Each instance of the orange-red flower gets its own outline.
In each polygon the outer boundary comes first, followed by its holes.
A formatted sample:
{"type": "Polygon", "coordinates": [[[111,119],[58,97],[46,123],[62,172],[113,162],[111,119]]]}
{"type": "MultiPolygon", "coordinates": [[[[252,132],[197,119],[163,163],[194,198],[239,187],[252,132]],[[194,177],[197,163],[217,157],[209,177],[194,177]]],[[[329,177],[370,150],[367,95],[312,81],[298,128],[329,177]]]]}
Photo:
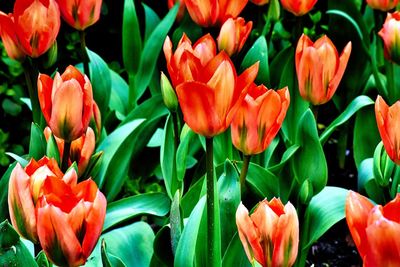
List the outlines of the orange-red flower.
{"type": "Polygon", "coordinates": [[[282,4],[283,8],[290,12],[296,16],[301,16],[309,12],[314,6],[317,2],[317,0],[280,0],[281,4],[282,4]]]}
{"type": "Polygon", "coordinates": [[[399,43],[400,37],[400,12],[397,11],[393,13],[387,13],[387,17],[384,24],[382,29],[378,33],[383,40],[384,44],[384,53],[386,58],[400,65],[400,41],[399,43]]]}
{"type": "Polygon", "coordinates": [[[62,179],[67,183],[76,184],[77,178],[75,171],[69,171],[64,176],[55,160],[45,157],[36,162],[33,158],[24,169],[18,162],[10,175],[8,194],[8,203],[11,221],[14,227],[21,236],[35,243],[38,243],[37,228],[36,229],[37,222],[35,212],[35,206],[39,198],[42,194],[42,186],[46,177],[55,177],[60,180],[62,179]]]}
{"type": "Polygon", "coordinates": [[[260,153],[266,149],[278,132],[283,122],[289,105],[290,99],[289,92],[287,88],[276,91],[267,89],[264,85],[256,86],[254,83],[249,89],[247,94],[241,103],[233,118],[231,125],[231,129],[232,141],[235,147],[246,155],[252,155],[260,153]]]}
{"type": "Polygon", "coordinates": [[[240,239],[242,243],[249,261],[253,263],[254,259],[264,267],[292,266],[296,259],[298,250],[299,236],[299,223],[296,211],[293,205],[289,202],[284,206],[280,199],[273,198],[269,203],[267,200],[260,202],[255,210],[250,216],[246,207],[241,202],[236,213],[236,222],[240,239]]]}
{"type": "Polygon", "coordinates": [[[400,234],[400,193],[390,202],[383,207],[379,205],[374,206],[367,198],[351,191],[346,200],[346,218],[349,229],[355,244],[363,261],[365,267],[388,266],[400,266],[400,241],[398,237],[400,234]]]}
{"type": "Polygon", "coordinates": [[[269,3],[271,1],[269,0],[250,0],[251,2],[257,5],[261,6],[269,3]]]}
{"type": "Polygon", "coordinates": [[[14,23],[14,19],[12,14],[8,15],[0,11],[0,35],[4,45],[6,51],[9,57],[16,60],[20,60],[24,59],[25,55],[25,54],[20,47],[19,44],[15,30],[14,23]]]}
{"type": "Polygon", "coordinates": [[[104,196],[99,190],[95,182],[90,179],[84,181],[76,185],[70,185],[59,179],[52,177],[48,177],[43,184],[43,194],[39,200],[36,210],[37,214],[37,231],[41,246],[49,259],[55,264],[59,266],[79,266],[84,264],[94,248],[101,233],[104,221],[106,210],[106,200],[104,196]]]}
{"type": "Polygon", "coordinates": [[[185,1],[183,0],[168,0],[168,8],[171,9],[178,1],[179,3],[179,8],[177,16],[176,20],[177,19],[179,22],[183,17],[186,9],[185,5],[185,1]]]}
{"type": "Polygon", "coordinates": [[[251,31],[252,27],[252,23],[250,20],[247,24],[243,18],[240,17],[236,19],[229,18],[222,26],[219,35],[217,39],[219,51],[223,50],[230,56],[241,51],[251,31]]]}
{"type": "Polygon", "coordinates": [[[61,13],[62,18],[66,21],[69,25],[78,30],[84,30],[95,23],[99,20],[102,2],[102,0],[57,0],[61,13]]]}
{"type": "Polygon", "coordinates": [[[381,96],[378,96],[375,103],[375,112],[378,129],[386,151],[389,156],[396,164],[400,164],[400,101],[397,101],[396,103],[389,107],[386,103],[381,96]]]}
{"type": "Polygon", "coordinates": [[[65,140],[65,141],[70,142],[82,136],[86,131],[92,115],[93,105],[92,87],[90,82],[86,75],[82,75],[74,66],[69,66],[61,76],[57,71],[54,80],[46,74],[39,74],[38,83],[38,95],[41,108],[45,119],[48,125],[51,129],[54,135],[65,140]]]}
{"type": "Polygon", "coordinates": [[[297,76],[298,78],[300,94],[305,100],[310,102],[314,105],[319,105],[328,102],[334,94],[340,82],[343,75],[349,59],[351,50],[351,42],[348,43],[339,57],[336,47],[326,35],[320,38],[314,43],[307,36],[303,34],[299,40],[297,45],[295,59],[297,76]]]}
{"type": "Polygon", "coordinates": [[[387,11],[392,9],[396,7],[398,3],[398,0],[366,0],[367,3],[371,8],[376,9],[383,11],[387,11]]]}

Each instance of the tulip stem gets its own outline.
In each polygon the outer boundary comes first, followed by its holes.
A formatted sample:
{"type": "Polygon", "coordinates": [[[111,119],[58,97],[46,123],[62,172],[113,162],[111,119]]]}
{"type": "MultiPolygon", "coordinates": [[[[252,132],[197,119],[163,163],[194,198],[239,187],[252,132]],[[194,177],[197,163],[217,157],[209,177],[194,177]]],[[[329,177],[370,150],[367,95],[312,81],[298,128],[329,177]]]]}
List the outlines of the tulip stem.
{"type": "Polygon", "coordinates": [[[33,116],[33,120],[36,124],[40,125],[41,113],[40,107],[37,90],[37,84],[38,72],[37,68],[33,63],[30,58],[27,58],[23,64],[23,68],[29,95],[31,102],[32,112],[33,116]]]}
{"type": "Polygon", "coordinates": [[[84,68],[84,72],[86,76],[90,79],[90,74],[89,65],[90,59],[87,52],[86,45],[86,37],[85,39],[86,34],[85,31],[81,30],[83,31],[79,31],[80,39],[81,50],[83,63],[84,68]]]}
{"type": "Polygon", "coordinates": [[[179,145],[179,130],[178,119],[178,115],[176,111],[172,111],[171,113],[173,121],[174,133],[174,138],[175,154],[177,150],[179,145]]]}
{"type": "Polygon", "coordinates": [[[62,159],[62,171],[65,172],[68,168],[68,162],[70,153],[71,143],[66,141],[64,143],[64,147],[62,159]]]}
{"type": "Polygon", "coordinates": [[[395,87],[394,72],[393,63],[391,62],[386,61],[385,64],[385,68],[387,80],[387,84],[388,100],[389,104],[391,105],[397,101],[398,99],[398,95],[397,91],[395,87]]]}
{"type": "Polygon", "coordinates": [[[240,174],[240,180],[241,192],[242,196],[245,190],[245,186],[246,178],[250,161],[251,155],[244,155],[242,168],[240,174]]]}
{"type": "Polygon", "coordinates": [[[318,113],[319,107],[318,105],[314,105],[310,104],[310,108],[314,116],[314,118],[317,125],[318,113]]]}

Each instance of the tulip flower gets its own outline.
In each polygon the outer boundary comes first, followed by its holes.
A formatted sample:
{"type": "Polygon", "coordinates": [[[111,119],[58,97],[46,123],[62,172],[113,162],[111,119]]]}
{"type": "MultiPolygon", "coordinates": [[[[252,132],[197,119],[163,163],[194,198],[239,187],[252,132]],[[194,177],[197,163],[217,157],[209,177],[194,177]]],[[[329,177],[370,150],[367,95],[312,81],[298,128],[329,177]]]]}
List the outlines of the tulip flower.
{"type": "Polygon", "coordinates": [[[379,205],[374,206],[367,198],[351,191],[346,200],[345,213],[346,211],[346,220],[351,234],[355,244],[363,261],[363,267],[369,267],[384,266],[388,267],[393,266],[400,266],[400,241],[398,237],[400,233],[400,218],[399,214],[400,206],[400,193],[397,196],[383,207],[379,205]]]}
{"type": "Polygon", "coordinates": [[[251,0],[249,1],[259,6],[261,6],[269,3],[271,1],[269,0],[251,0]]]}
{"type": "Polygon", "coordinates": [[[219,51],[223,50],[230,56],[236,53],[240,52],[251,31],[252,25],[251,21],[246,24],[245,20],[240,17],[236,19],[229,18],[222,26],[217,40],[219,51]]]}
{"type": "Polygon", "coordinates": [[[57,0],[61,13],[62,18],[71,26],[77,30],[84,30],[95,23],[99,20],[102,2],[102,0],[57,0]]]}
{"type": "Polygon", "coordinates": [[[76,185],[70,185],[59,179],[52,177],[48,177],[43,184],[43,194],[38,202],[37,209],[37,231],[40,243],[49,260],[58,266],[79,266],[84,264],[94,248],[101,233],[105,217],[107,203],[105,197],[99,190],[95,182],[90,179],[84,181],[76,185]]]}
{"type": "Polygon", "coordinates": [[[399,43],[400,37],[400,12],[397,11],[393,13],[388,13],[382,29],[378,33],[383,40],[384,44],[384,53],[386,58],[400,65],[400,41],[399,43]]]}
{"type": "Polygon", "coordinates": [[[343,75],[349,59],[351,50],[351,41],[346,45],[341,55],[339,56],[336,48],[331,41],[326,35],[320,38],[314,43],[304,34],[299,39],[296,50],[295,61],[300,93],[303,99],[310,102],[314,105],[324,104],[330,100],[334,94],[338,86],[343,75]]]}
{"type": "Polygon", "coordinates": [[[38,83],[38,95],[41,108],[45,119],[53,134],[59,138],[63,139],[68,143],[82,136],[86,131],[92,115],[93,105],[92,87],[90,82],[86,75],[82,75],[74,66],[69,66],[61,76],[57,71],[54,80],[46,74],[39,74],[38,83]]]}
{"type": "Polygon", "coordinates": [[[187,57],[191,57],[191,61],[195,61],[203,66],[205,66],[211,59],[215,57],[216,53],[216,45],[214,40],[209,33],[200,38],[193,46],[189,38],[184,33],[179,42],[175,52],[172,51],[172,43],[169,37],[166,38],[163,48],[166,59],[168,71],[172,81],[173,86],[175,87],[184,81],[192,78],[191,70],[181,65],[184,59],[185,61],[187,57]]]}
{"type": "Polygon", "coordinates": [[[247,94],[242,102],[233,118],[231,125],[231,129],[232,141],[235,147],[246,155],[252,155],[260,153],[266,149],[280,129],[286,114],[290,100],[289,92],[287,87],[277,91],[269,90],[263,85],[257,86],[253,84],[249,89],[247,94]]]}
{"type": "Polygon", "coordinates": [[[76,184],[77,178],[75,171],[69,171],[64,176],[55,160],[45,157],[37,161],[31,159],[24,169],[18,162],[11,174],[9,182],[8,203],[11,221],[14,227],[21,236],[35,243],[38,243],[38,239],[36,225],[35,206],[42,193],[42,186],[45,179],[51,176],[61,180],[62,179],[67,183],[72,184],[76,184]]]}
{"type": "Polygon", "coordinates": [[[19,43],[15,30],[14,23],[14,19],[11,13],[8,15],[0,11],[0,35],[4,45],[6,51],[9,57],[13,59],[22,61],[24,59],[25,55],[25,54],[22,50],[19,45],[19,43]]]}
{"type": "Polygon", "coordinates": [[[375,103],[375,113],[378,129],[386,151],[388,155],[392,161],[399,165],[400,163],[400,133],[399,129],[400,125],[400,101],[397,101],[396,103],[389,107],[386,103],[381,96],[378,96],[375,103]]]}
{"type": "Polygon", "coordinates": [[[383,11],[387,11],[392,9],[396,7],[398,3],[398,0],[366,0],[367,3],[371,8],[383,11]]]}
{"type": "Polygon", "coordinates": [[[207,137],[212,137],[226,130],[229,126],[241,100],[256,77],[258,70],[258,62],[247,69],[239,76],[237,76],[235,68],[228,55],[223,50],[219,54],[209,61],[207,65],[203,66],[198,61],[192,61],[190,57],[185,57],[182,67],[189,69],[192,76],[190,80],[179,84],[176,88],[178,99],[184,116],[184,120],[193,131],[207,137]]]}
{"type": "Polygon", "coordinates": [[[246,207],[241,202],[236,212],[236,222],[240,239],[242,243],[249,261],[253,264],[254,259],[264,267],[292,266],[296,259],[298,250],[299,236],[299,223],[296,211],[293,205],[289,202],[284,206],[280,199],[274,198],[270,201],[265,200],[260,202],[255,210],[250,216],[246,207]]]}
{"type": "Polygon", "coordinates": [[[317,2],[317,0],[280,0],[282,7],[296,16],[300,16],[304,15],[310,11],[314,6],[317,2]]]}
{"type": "Polygon", "coordinates": [[[183,0],[168,0],[168,8],[171,9],[178,1],[179,3],[179,8],[178,12],[177,17],[176,16],[177,21],[181,21],[184,15],[186,9],[185,5],[185,1],[183,0]]]}

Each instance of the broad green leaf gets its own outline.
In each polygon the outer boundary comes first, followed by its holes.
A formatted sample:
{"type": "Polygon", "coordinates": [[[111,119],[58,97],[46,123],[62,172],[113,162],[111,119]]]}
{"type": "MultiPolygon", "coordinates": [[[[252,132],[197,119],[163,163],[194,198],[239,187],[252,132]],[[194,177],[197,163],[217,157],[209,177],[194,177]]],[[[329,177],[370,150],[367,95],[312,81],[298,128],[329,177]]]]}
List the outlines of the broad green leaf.
{"type": "Polygon", "coordinates": [[[151,34],[155,29],[160,22],[160,18],[159,17],[154,10],[144,3],[142,3],[143,9],[144,7],[145,17],[145,27],[144,42],[146,43],[151,34]]]}
{"type": "Polygon", "coordinates": [[[293,56],[291,54],[295,52],[291,46],[279,51],[279,52],[272,60],[270,66],[270,74],[271,86],[272,88],[276,88],[279,86],[282,75],[282,71],[284,70],[285,66],[288,62],[288,59],[293,56]]]}
{"type": "Polygon", "coordinates": [[[239,155],[237,150],[233,147],[231,139],[231,134],[230,129],[229,129],[225,131],[225,132],[218,135],[213,138],[214,139],[213,143],[214,147],[214,164],[217,165],[224,164],[227,158],[232,160],[236,159],[240,159],[239,155]]]}
{"type": "Polygon", "coordinates": [[[172,250],[175,255],[176,251],[182,232],[183,226],[183,224],[182,211],[180,206],[181,198],[181,191],[177,190],[171,203],[170,216],[171,240],[172,250]]]}
{"type": "Polygon", "coordinates": [[[189,147],[191,144],[193,139],[196,135],[188,126],[184,126],[184,128],[181,133],[180,142],[179,146],[178,147],[176,157],[176,161],[177,177],[178,181],[183,181],[185,174],[187,164],[182,164],[183,162],[187,163],[187,157],[189,153],[189,147]]]}
{"type": "Polygon", "coordinates": [[[128,114],[122,124],[125,124],[130,122],[136,119],[145,118],[153,118],[166,116],[168,113],[168,111],[163,102],[161,95],[157,95],[150,98],[145,101],[138,106],[128,114]]]}
{"type": "Polygon", "coordinates": [[[126,266],[122,261],[121,259],[109,253],[107,253],[106,248],[106,243],[103,238],[101,241],[101,262],[103,266],[104,267],[126,267],[126,266]]]}
{"type": "Polygon", "coordinates": [[[191,186],[190,187],[188,191],[183,197],[181,203],[184,217],[188,217],[200,199],[204,194],[206,192],[202,192],[205,187],[205,176],[204,176],[191,186]]]}
{"type": "Polygon", "coordinates": [[[358,186],[358,191],[361,192],[365,191],[368,196],[376,202],[379,203],[384,203],[384,193],[383,188],[379,186],[375,179],[373,168],[374,163],[373,158],[367,158],[362,161],[358,167],[358,180],[357,178],[358,186]]]}
{"type": "MultiPolygon", "coordinates": [[[[280,195],[279,182],[278,177],[268,170],[260,166],[253,163],[250,163],[246,179],[246,183],[250,190],[257,194],[261,198],[265,197],[269,199],[280,195]]],[[[237,163],[239,169],[243,168],[242,167],[242,162],[237,163]]]]}
{"type": "Polygon", "coordinates": [[[250,262],[245,253],[245,251],[239,237],[237,233],[233,236],[233,237],[229,244],[229,245],[224,255],[222,263],[222,267],[233,267],[231,266],[240,267],[248,267],[252,266],[250,262]]]}
{"type": "Polygon", "coordinates": [[[268,87],[270,86],[269,68],[268,55],[268,49],[267,42],[264,36],[260,36],[253,45],[248,51],[242,62],[241,67],[242,71],[259,61],[259,69],[258,74],[256,80],[257,84],[263,84],[268,87]]]}
{"type": "Polygon", "coordinates": [[[60,167],[61,165],[62,155],[60,155],[60,153],[58,149],[58,146],[56,142],[55,138],[53,134],[51,134],[49,139],[47,143],[46,149],[46,153],[47,157],[55,159],[59,165],[60,167]]]}
{"type": "Polygon", "coordinates": [[[277,164],[268,168],[268,170],[274,173],[275,173],[279,172],[288,161],[293,157],[300,147],[300,146],[295,144],[287,148],[282,157],[281,161],[277,164]]]}
{"type": "Polygon", "coordinates": [[[38,266],[41,267],[51,267],[52,265],[51,263],[46,256],[46,255],[42,249],[37,256],[36,255],[35,260],[38,266]]]}
{"type": "Polygon", "coordinates": [[[138,21],[134,0],[125,0],[124,3],[123,15],[122,30],[122,51],[123,61],[125,68],[129,74],[134,74],[137,72],[139,64],[139,60],[141,56],[142,48],[142,41],[139,22],[138,21]]]}
{"type": "Polygon", "coordinates": [[[367,96],[362,95],[357,97],[356,97],[340,115],[327,127],[321,135],[320,137],[320,141],[322,145],[328,140],[329,136],[333,133],[336,128],[344,123],[350,119],[357,111],[366,106],[374,104],[374,101],[372,100],[367,96]]]}
{"type": "MultiPolygon", "coordinates": [[[[123,115],[126,115],[128,110],[128,97],[129,87],[128,85],[122,77],[114,71],[110,69],[111,79],[111,93],[109,105],[109,108],[118,112],[123,115]]],[[[118,114],[117,117],[119,118],[118,114]]]]}
{"type": "Polygon", "coordinates": [[[157,232],[153,245],[154,253],[151,266],[157,267],[164,266],[173,266],[174,258],[171,245],[171,233],[169,225],[165,225],[157,232]]]}
{"type": "Polygon", "coordinates": [[[5,154],[12,158],[16,161],[21,164],[21,166],[25,167],[28,163],[29,162],[25,159],[25,155],[24,157],[22,157],[11,152],[5,152],[5,154]]]}
{"type": "Polygon", "coordinates": [[[9,181],[11,173],[16,165],[18,163],[14,162],[16,163],[11,164],[3,175],[0,180],[0,188],[3,190],[0,190],[0,221],[3,221],[9,218],[8,199],[8,189],[9,181]]]}
{"type": "Polygon", "coordinates": [[[157,216],[165,216],[169,211],[170,203],[169,199],[165,194],[161,193],[146,193],[148,194],[143,194],[129,197],[121,199],[117,201],[109,203],[107,207],[107,211],[105,221],[103,227],[103,232],[108,230],[112,227],[119,224],[131,219],[139,215],[145,214],[157,216]]]}
{"type": "Polygon", "coordinates": [[[42,130],[41,129],[37,124],[33,123],[31,125],[30,143],[29,146],[29,153],[30,157],[32,157],[36,160],[38,160],[44,156],[46,151],[46,142],[45,137],[42,130]]]}

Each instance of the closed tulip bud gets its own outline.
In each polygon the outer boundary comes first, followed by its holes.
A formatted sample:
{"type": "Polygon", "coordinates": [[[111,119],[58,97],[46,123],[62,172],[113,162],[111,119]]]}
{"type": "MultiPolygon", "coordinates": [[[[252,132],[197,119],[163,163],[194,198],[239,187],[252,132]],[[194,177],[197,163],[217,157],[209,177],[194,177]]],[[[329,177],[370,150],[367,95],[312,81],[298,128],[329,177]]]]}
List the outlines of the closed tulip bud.
{"type": "Polygon", "coordinates": [[[341,80],[347,65],[351,51],[351,42],[348,43],[339,57],[336,48],[331,41],[326,35],[320,38],[314,43],[304,34],[299,39],[296,50],[295,61],[300,93],[303,99],[310,102],[314,105],[324,104],[330,100],[334,94],[341,80]]]}
{"type": "Polygon", "coordinates": [[[0,35],[3,42],[4,47],[9,57],[15,60],[23,61],[24,57],[25,59],[25,54],[20,47],[19,44],[16,33],[14,23],[14,19],[11,13],[8,15],[0,11],[0,35]]]}
{"type": "Polygon", "coordinates": [[[383,11],[387,11],[392,9],[395,8],[398,3],[398,0],[366,0],[367,3],[371,8],[376,9],[383,11]]]}
{"type": "Polygon", "coordinates": [[[314,192],[312,182],[308,179],[307,179],[302,183],[299,194],[299,199],[302,204],[307,205],[309,204],[314,195],[313,190],[314,192]]]}
{"type": "Polygon", "coordinates": [[[290,12],[296,16],[300,16],[304,15],[310,11],[314,6],[317,2],[317,0],[280,0],[281,4],[285,10],[289,11],[290,12]]]}
{"type": "Polygon", "coordinates": [[[178,100],[175,92],[169,80],[163,72],[161,72],[161,83],[160,81],[161,87],[161,91],[164,103],[167,108],[171,111],[176,111],[178,107],[178,100]]]}
{"type": "Polygon", "coordinates": [[[398,11],[392,13],[387,13],[387,17],[384,24],[383,23],[383,28],[378,32],[379,36],[383,39],[384,45],[384,53],[386,58],[396,63],[396,64],[400,64],[400,41],[399,43],[400,37],[400,12],[398,11]]]}
{"type": "Polygon", "coordinates": [[[276,91],[267,89],[264,85],[257,86],[253,84],[249,89],[247,94],[240,104],[239,107],[234,116],[231,125],[231,129],[232,141],[235,147],[246,155],[253,155],[263,152],[267,148],[278,132],[282,124],[289,106],[290,100],[289,92],[287,88],[276,91]]]}
{"type": "Polygon", "coordinates": [[[269,3],[271,1],[269,0],[251,0],[249,1],[259,6],[261,6],[269,3]]]}
{"type": "Polygon", "coordinates": [[[14,227],[21,236],[32,241],[34,243],[38,243],[37,228],[36,229],[37,223],[35,212],[35,206],[42,193],[42,186],[46,177],[55,177],[60,180],[63,179],[67,183],[75,184],[77,180],[76,172],[68,172],[64,175],[58,166],[56,160],[45,157],[36,162],[33,158],[24,169],[18,162],[10,175],[8,197],[8,203],[11,221],[14,227]]]}
{"type": "Polygon", "coordinates": [[[229,18],[222,26],[217,40],[219,51],[223,50],[230,56],[237,53],[241,51],[251,31],[252,27],[252,23],[250,20],[247,24],[243,18],[240,17],[236,19],[229,18]]]}
{"type": "Polygon", "coordinates": [[[386,266],[400,266],[400,241],[398,237],[400,233],[399,213],[400,207],[400,194],[397,194],[395,198],[384,206],[378,205],[374,206],[368,199],[355,192],[351,191],[347,197],[345,209],[346,219],[351,235],[361,257],[363,261],[363,266],[367,267],[386,266]]]}
{"type": "Polygon", "coordinates": [[[75,67],[69,66],[61,76],[57,71],[54,79],[44,74],[39,74],[38,83],[38,95],[40,104],[45,120],[55,136],[64,140],[70,142],[82,136],[86,131],[92,115],[93,105],[92,87],[90,82],[86,75],[82,75],[75,67]]]}
{"type": "Polygon", "coordinates": [[[99,20],[102,2],[102,0],[57,0],[61,13],[62,18],[71,26],[77,30],[84,30],[95,23],[99,20]]]}
{"type": "Polygon", "coordinates": [[[181,21],[185,13],[186,8],[185,5],[185,1],[183,0],[168,0],[168,8],[171,9],[178,1],[179,3],[179,8],[178,12],[177,17],[176,16],[177,21],[181,21]]]}
{"type": "Polygon", "coordinates": [[[14,10],[13,14],[15,31],[17,35],[20,46],[24,52],[26,54],[34,58],[38,57],[43,54],[52,46],[56,39],[60,26],[60,14],[58,6],[55,0],[16,0],[14,6],[14,10]]]}
{"type": "Polygon", "coordinates": [[[252,265],[255,260],[264,267],[287,266],[292,266],[296,259],[298,250],[299,236],[299,223],[296,211],[293,205],[289,202],[285,205],[278,199],[274,198],[270,201],[265,200],[259,203],[256,209],[250,216],[246,207],[241,202],[236,213],[236,222],[238,229],[239,237],[242,243],[247,256],[252,265]]]}
{"type": "Polygon", "coordinates": [[[94,248],[101,233],[105,217],[107,203],[105,197],[99,190],[95,182],[90,179],[84,181],[76,185],[71,185],[67,184],[61,180],[50,177],[44,181],[43,190],[43,194],[38,202],[37,209],[37,231],[40,243],[48,259],[56,265],[61,266],[79,266],[84,264],[94,248]]]}

